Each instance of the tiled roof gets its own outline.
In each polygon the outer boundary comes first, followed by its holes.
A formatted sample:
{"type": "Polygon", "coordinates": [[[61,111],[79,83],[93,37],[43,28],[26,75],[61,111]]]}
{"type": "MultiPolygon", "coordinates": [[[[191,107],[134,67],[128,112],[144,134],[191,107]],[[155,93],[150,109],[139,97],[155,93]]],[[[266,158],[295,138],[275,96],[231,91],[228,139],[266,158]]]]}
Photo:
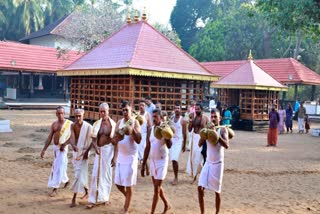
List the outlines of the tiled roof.
{"type": "Polygon", "coordinates": [[[248,61],[247,61],[238,68],[233,71],[225,76],[220,80],[217,82],[212,84],[213,86],[218,88],[221,87],[227,88],[230,87],[235,87],[253,89],[269,89],[271,88],[275,90],[279,89],[280,90],[288,88],[277,81],[258,66],[251,60],[250,60],[248,61]]]}
{"type": "MultiPolygon", "coordinates": [[[[283,84],[296,84],[294,83],[303,84],[316,85],[320,85],[320,75],[313,71],[296,60],[292,58],[280,58],[278,59],[264,59],[254,60],[255,63],[266,72],[271,75],[275,79],[283,84]]],[[[204,66],[214,75],[219,75],[223,77],[230,73],[240,66],[246,62],[246,60],[240,60],[236,61],[228,61],[208,62],[200,63],[204,66]]]]}
{"type": "Polygon", "coordinates": [[[112,35],[98,46],[76,61],[63,71],[82,70],[117,69],[120,68],[130,68],[157,71],[163,71],[168,73],[191,74],[204,75],[209,77],[213,75],[197,61],[184,51],[169,40],[146,22],[142,21],[125,25],[117,32],[112,35]]]}
{"type": "Polygon", "coordinates": [[[0,70],[5,70],[10,71],[15,70],[15,71],[19,70],[43,73],[54,73],[58,70],[62,69],[78,58],[82,55],[75,51],[70,51],[58,59],[58,51],[54,48],[45,47],[32,45],[28,45],[14,42],[8,42],[0,41],[0,70]]]}
{"type": "Polygon", "coordinates": [[[67,23],[67,20],[71,18],[72,14],[68,15],[66,15],[52,23],[46,26],[38,31],[32,33],[18,40],[22,42],[27,41],[31,39],[40,37],[48,35],[60,35],[58,29],[67,23]]]}

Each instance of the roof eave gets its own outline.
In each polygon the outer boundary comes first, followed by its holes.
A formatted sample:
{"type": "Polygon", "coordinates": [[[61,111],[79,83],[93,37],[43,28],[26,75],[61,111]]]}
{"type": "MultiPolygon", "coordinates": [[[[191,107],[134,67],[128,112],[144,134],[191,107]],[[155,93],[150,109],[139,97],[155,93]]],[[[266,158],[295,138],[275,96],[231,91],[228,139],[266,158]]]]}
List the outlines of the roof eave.
{"type": "Polygon", "coordinates": [[[261,90],[278,91],[288,91],[288,88],[286,87],[267,86],[247,85],[231,85],[215,84],[211,84],[212,87],[217,88],[221,88],[238,89],[244,89],[261,90]]]}
{"type": "Polygon", "coordinates": [[[181,79],[198,80],[205,81],[209,81],[209,82],[213,81],[215,82],[219,80],[219,76],[206,75],[192,74],[180,73],[164,71],[147,70],[143,69],[127,68],[117,68],[115,69],[95,69],[73,70],[61,70],[57,71],[57,75],[60,76],[98,76],[119,75],[145,76],[163,78],[181,79]]]}

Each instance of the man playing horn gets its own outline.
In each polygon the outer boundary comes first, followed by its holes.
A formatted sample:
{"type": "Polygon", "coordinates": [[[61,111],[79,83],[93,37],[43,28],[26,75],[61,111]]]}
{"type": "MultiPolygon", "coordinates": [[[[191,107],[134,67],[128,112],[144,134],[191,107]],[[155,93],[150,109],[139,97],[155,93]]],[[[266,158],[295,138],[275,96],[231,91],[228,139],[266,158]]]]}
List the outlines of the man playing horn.
{"type": "Polygon", "coordinates": [[[117,143],[118,149],[117,159],[115,173],[115,183],[120,192],[125,196],[124,213],[129,213],[129,209],[132,196],[132,186],[136,185],[138,165],[138,145],[141,141],[141,128],[139,123],[136,119],[132,118],[132,115],[130,103],[127,101],[123,101],[122,105],[121,105],[123,113],[123,118],[117,122],[116,129],[116,135],[114,140],[117,143]]]}
{"type": "Polygon", "coordinates": [[[68,157],[67,159],[68,148],[67,144],[69,139],[71,135],[71,126],[72,122],[64,118],[65,114],[65,110],[62,106],[58,106],[56,110],[56,116],[58,120],[52,123],[50,130],[50,133],[45,143],[45,145],[40,155],[42,159],[43,158],[46,150],[50,144],[53,138],[53,143],[54,159],[51,171],[48,182],[48,187],[53,189],[50,195],[52,197],[56,195],[59,187],[61,183],[65,183],[64,187],[67,187],[69,180],[67,173],[68,157]]]}
{"type": "Polygon", "coordinates": [[[187,171],[189,175],[193,178],[193,184],[196,180],[197,176],[201,169],[201,166],[203,159],[201,152],[203,147],[199,147],[198,144],[200,137],[199,133],[202,128],[204,128],[209,121],[208,117],[202,114],[202,106],[200,103],[196,103],[195,108],[195,117],[190,119],[189,122],[188,129],[190,133],[193,129],[193,132],[190,141],[191,141],[190,146],[190,152],[188,161],[187,166],[187,171]]]}
{"type": "Polygon", "coordinates": [[[168,168],[169,154],[169,150],[172,144],[171,140],[167,140],[163,137],[159,139],[155,137],[155,131],[156,127],[162,125],[162,117],[160,109],[154,109],[152,117],[153,117],[153,127],[148,131],[147,144],[144,155],[143,163],[142,167],[141,172],[142,177],[144,177],[144,173],[146,165],[147,160],[150,152],[150,169],[152,177],[152,181],[154,186],[154,193],[152,205],[151,214],[155,213],[155,210],[160,196],[164,204],[164,209],[163,213],[166,213],[170,208],[170,204],[165,196],[164,191],[162,186],[162,182],[165,178],[167,173],[168,168]]]}
{"type": "Polygon", "coordinates": [[[179,167],[178,162],[181,151],[185,153],[186,147],[186,143],[187,137],[186,128],[187,124],[186,122],[181,115],[181,107],[179,102],[177,102],[174,107],[174,116],[171,120],[175,128],[175,133],[172,139],[172,146],[170,149],[170,160],[171,158],[174,174],[174,179],[172,183],[172,185],[177,185],[178,183],[178,173],[179,167]]]}
{"type": "Polygon", "coordinates": [[[73,189],[74,195],[70,207],[76,207],[76,199],[77,193],[85,193],[82,199],[87,197],[88,193],[88,160],[83,158],[84,153],[90,145],[91,141],[91,137],[92,127],[89,123],[83,120],[84,113],[84,109],[76,109],[74,114],[75,116],[75,122],[71,126],[71,137],[70,142],[72,146],[76,148],[73,154],[73,163],[75,176],[75,180],[72,186],[72,191],[73,189]]]}
{"type": "Polygon", "coordinates": [[[89,194],[87,208],[91,208],[98,205],[110,205],[110,195],[112,184],[112,168],[114,165],[116,154],[116,143],[112,140],[114,136],[116,123],[109,117],[109,105],[106,103],[101,103],[99,109],[100,119],[94,123],[92,132],[91,136],[92,138],[92,142],[90,146],[86,151],[84,155],[84,159],[87,159],[88,157],[89,150],[93,147],[96,153],[93,166],[92,175],[89,194]]]}
{"type": "MultiPolygon", "coordinates": [[[[210,143],[207,144],[207,160],[204,165],[201,171],[199,179],[198,188],[198,195],[199,203],[201,214],[205,214],[204,199],[204,190],[207,189],[215,192],[216,198],[216,213],[219,213],[220,209],[221,199],[221,190],[223,174],[224,166],[224,149],[228,149],[229,143],[228,131],[226,127],[220,127],[217,131],[219,138],[218,142],[216,144],[210,143]]],[[[219,126],[221,118],[220,113],[218,109],[211,109],[211,120],[214,126],[219,126]]],[[[202,138],[199,142],[199,147],[201,147],[205,141],[202,138]]],[[[208,128],[214,128],[213,126],[208,128]]]]}

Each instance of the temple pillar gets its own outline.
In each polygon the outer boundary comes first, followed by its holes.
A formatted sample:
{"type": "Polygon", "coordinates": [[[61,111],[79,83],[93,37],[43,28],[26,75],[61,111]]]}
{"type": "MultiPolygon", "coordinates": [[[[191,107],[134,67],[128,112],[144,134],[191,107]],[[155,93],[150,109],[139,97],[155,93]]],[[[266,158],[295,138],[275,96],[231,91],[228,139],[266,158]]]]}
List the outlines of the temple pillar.
{"type": "Polygon", "coordinates": [[[33,82],[34,78],[34,77],[32,73],[30,74],[29,89],[30,89],[29,94],[29,98],[32,98],[34,94],[34,80],[33,82]]]}

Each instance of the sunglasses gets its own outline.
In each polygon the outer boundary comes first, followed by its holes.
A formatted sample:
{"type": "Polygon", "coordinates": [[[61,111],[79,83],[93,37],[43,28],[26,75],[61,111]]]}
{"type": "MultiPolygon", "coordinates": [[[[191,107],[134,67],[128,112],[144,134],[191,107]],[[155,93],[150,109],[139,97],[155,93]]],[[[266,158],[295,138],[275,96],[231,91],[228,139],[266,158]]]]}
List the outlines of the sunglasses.
{"type": "Polygon", "coordinates": [[[127,111],[128,113],[128,109],[122,109],[122,111],[127,111]]]}

